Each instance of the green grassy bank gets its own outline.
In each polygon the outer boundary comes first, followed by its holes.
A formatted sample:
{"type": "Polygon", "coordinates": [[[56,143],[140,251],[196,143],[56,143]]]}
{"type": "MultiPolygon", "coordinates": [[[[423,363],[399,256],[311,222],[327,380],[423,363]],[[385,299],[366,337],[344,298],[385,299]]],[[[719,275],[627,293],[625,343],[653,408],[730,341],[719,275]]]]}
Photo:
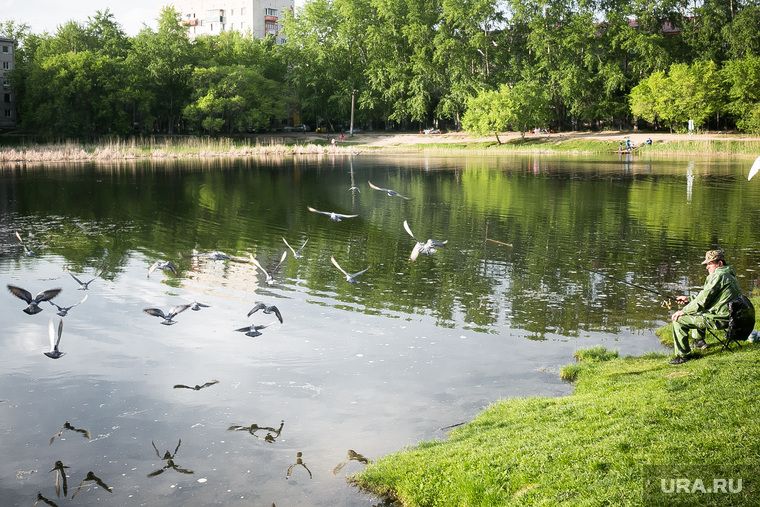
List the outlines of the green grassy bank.
{"type": "MultiPolygon", "coordinates": [[[[759,505],[760,497],[760,415],[760,344],[745,343],[737,352],[721,352],[717,342],[708,340],[710,348],[700,352],[698,359],[678,366],[668,365],[666,355],[656,354],[622,358],[600,347],[577,353],[579,366],[562,372],[576,379],[575,391],[570,397],[507,399],[493,404],[467,425],[454,429],[446,440],[427,442],[380,459],[349,479],[353,484],[384,497],[396,499],[404,506],[648,505],[759,505]],[[725,466],[729,464],[745,474],[741,492],[730,494],[667,495],[658,490],[653,498],[643,496],[646,465],[725,466]]],[[[760,297],[752,300],[759,309],[760,297]]]]}
{"type": "MultiPolygon", "coordinates": [[[[402,147],[401,149],[448,151],[469,151],[562,154],[607,154],[616,152],[619,148],[619,140],[579,139],[571,137],[557,138],[538,137],[540,138],[512,139],[504,143],[475,141],[468,143],[439,143],[417,144],[402,147]]],[[[703,156],[756,158],[760,152],[760,140],[734,139],[719,140],[711,139],[697,139],[693,140],[655,140],[652,145],[640,145],[634,149],[633,155],[668,156],[703,156]]]]}
{"type": "MultiPolygon", "coordinates": [[[[258,155],[298,155],[350,154],[357,150],[368,152],[418,152],[492,154],[510,153],[521,154],[612,154],[619,148],[619,136],[614,140],[578,137],[573,134],[509,139],[501,144],[496,141],[470,140],[447,142],[408,143],[409,138],[418,134],[401,134],[405,142],[377,144],[377,140],[385,135],[360,135],[346,140],[333,147],[327,139],[313,135],[279,136],[275,134],[261,137],[246,136],[213,138],[209,137],[178,136],[137,137],[124,140],[112,139],[99,142],[85,142],[67,141],[46,144],[20,143],[0,147],[0,162],[112,161],[119,160],[230,157],[246,157],[258,155]]],[[[728,136],[724,139],[696,138],[692,140],[657,140],[651,145],[641,145],[635,149],[634,155],[672,157],[677,156],[738,157],[755,158],[760,151],[760,139],[728,136]]]]}

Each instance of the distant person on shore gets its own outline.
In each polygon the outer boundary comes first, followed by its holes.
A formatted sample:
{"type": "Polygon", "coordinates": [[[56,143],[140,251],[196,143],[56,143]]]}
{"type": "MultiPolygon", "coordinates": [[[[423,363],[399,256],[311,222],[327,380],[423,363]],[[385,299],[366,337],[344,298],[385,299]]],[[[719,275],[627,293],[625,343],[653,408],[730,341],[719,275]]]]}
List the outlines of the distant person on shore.
{"type": "Polygon", "coordinates": [[[691,348],[689,344],[689,337],[693,329],[698,338],[692,343],[693,348],[706,349],[707,345],[705,339],[707,329],[724,329],[728,328],[729,314],[728,303],[742,294],[734,269],[726,264],[724,250],[711,250],[706,252],[705,259],[702,263],[709,273],[702,290],[693,298],[682,296],[677,297],[676,302],[684,307],[671,315],[673,326],[674,344],[677,356],[668,363],[676,365],[681,364],[691,359],[691,348]]]}

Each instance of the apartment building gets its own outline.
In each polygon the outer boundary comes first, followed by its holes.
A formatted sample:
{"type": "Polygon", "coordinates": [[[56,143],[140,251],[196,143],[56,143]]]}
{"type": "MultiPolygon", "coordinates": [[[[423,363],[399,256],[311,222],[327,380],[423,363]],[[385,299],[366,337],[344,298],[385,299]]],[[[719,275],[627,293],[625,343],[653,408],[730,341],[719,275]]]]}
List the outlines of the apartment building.
{"type": "Polygon", "coordinates": [[[14,97],[9,83],[6,76],[9,71],[13,70],[14,66],[15,40],[7,38],[0,37],[0,95],[2,99],[0,102],[0,128],[12,128],[16,126],[16,113],[14,97]]]}
{"type": "Polygon", "coordinates": [[[277,44],[282,44],[286,42],[285,37],[281,35],[283,15],[286,10],[293,11],[295,6],[294,0],[176,0],[172,6],[181,14],[182,24],[188,27],[188,32],[191,40],[200,35],[217,35],[222,32],[229,31],[237,31],[243,33],[251,32],[255,38],[263,38],[268,35],[274,35],[277,44]]]}

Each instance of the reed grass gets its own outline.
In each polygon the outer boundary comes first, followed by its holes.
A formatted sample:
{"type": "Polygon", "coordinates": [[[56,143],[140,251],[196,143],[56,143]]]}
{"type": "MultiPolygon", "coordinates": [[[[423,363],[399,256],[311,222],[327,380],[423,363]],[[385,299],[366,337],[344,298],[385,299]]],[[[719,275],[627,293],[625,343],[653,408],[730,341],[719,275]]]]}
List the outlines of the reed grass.
{"type": "Polygon", "coordinates": [[[203,158],[210,157],[245,157],[258,155],[307,154],[322,154],[349,153],[353,148],[342,146],[333,146],[320,141],[309,143],[294,142],[290,139],[280,138],[273,138],[263,143],[256,139],[211,138],[189,137],[147,137],[149,138],[110,139],[94,143],[82,143],[74,141],[65,141],[47,144],[29,144],[11,147],[0,147],[0,163],[5,162],[117,161],[122,160],[151,159],[203,158]]]}

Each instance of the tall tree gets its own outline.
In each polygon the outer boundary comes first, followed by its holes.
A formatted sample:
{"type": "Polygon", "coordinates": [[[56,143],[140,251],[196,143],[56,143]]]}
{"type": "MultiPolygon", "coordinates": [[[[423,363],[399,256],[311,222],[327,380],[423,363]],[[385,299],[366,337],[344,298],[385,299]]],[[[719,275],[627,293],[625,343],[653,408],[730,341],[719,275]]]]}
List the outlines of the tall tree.
{"type": "Polygon", "coordinates": [[[760,134],[760,56],[753,55],[743,59],[728,62],[721,71],[727,87],[727,102],[726,110],[735,117],[738,129],[756,134],[760,134]]]}
{"type": "Polygon", "coordinates": [[[187,28],[180,25],[180,15],[171,7],[166,7],[161,10],[158,20],[158,29],[155,33],[149,28],[143,29],[135,38],[133,43],[134,47],[129,59],[131,71],[138,77],[139,86],[144,86],[148,94],[143,97],[150,101],[149,108],[153,116],[161,120],[161,125],[169,134],[173,133],[179,122],[181,113],[190,100],[190,78],[194,64],[194,54],[191,43],[187,35],[187,28]]]}

